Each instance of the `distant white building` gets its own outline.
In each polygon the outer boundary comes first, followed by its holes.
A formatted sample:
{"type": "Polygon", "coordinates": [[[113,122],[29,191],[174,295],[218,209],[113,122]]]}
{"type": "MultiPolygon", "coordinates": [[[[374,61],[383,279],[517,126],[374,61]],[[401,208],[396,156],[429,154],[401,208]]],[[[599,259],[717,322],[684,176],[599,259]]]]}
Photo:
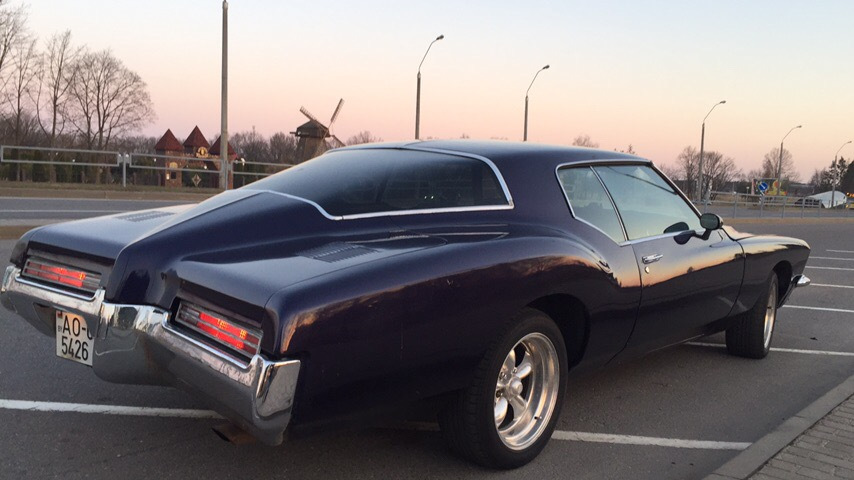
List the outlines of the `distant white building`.
{"type": "Polygon", "coordinates": [[[808,196],[805,198],[820,201],[822,208],[830,208],[845,205],[847,202],[847,198],[846,194],[840,191],[828,191],[808,196]]]}

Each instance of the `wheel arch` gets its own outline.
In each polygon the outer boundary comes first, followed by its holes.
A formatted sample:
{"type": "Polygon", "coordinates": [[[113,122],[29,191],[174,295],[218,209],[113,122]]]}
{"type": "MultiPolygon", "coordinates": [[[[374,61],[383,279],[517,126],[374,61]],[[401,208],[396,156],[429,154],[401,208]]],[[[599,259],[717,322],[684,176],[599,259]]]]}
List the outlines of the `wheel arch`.
{"type": "Polygon", "coordinates": [[[567,351],[567,359],[570,366],[576,365],[582,358],[588,342],[590,317],[589,313],[585,305],[576,297],[566,294],[553,294],[536,299],[526,306],[542,312],[551,318],[557,325],[563,336],[567,351]]]}
{"type": "Polygon", "coordinates": [[[777,263],[773,269],[773,271],[778,278],[778,300],[781,305],[784,302],[791,287],[792,276],[793,270],[792,266],[789,262],[784,260],[777,263]]]}

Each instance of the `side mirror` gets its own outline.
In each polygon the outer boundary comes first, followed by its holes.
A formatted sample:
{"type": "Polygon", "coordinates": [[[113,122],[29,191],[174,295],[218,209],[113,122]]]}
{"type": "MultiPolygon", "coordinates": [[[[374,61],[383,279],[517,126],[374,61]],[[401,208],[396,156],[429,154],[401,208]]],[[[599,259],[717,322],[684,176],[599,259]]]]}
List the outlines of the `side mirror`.
{"type": "Polygon", "coordinates": [[[706,213],[701,215],[700,220],[701,227],[708,231],[713,230],[717,230],[723,226],[723,221],[719,215],[711,213],[706,213]]]}

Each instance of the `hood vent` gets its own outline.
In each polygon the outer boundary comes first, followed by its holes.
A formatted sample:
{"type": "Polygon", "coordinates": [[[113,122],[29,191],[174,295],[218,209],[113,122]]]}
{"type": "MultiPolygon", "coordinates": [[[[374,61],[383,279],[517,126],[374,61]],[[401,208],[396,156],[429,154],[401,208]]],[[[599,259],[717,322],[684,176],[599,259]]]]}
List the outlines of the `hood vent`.
{"type": "Polygon", "coordinates": [[[132,222],[141,222],[172,215],[175,214],[171,212],[157,211],[150,211],[148,212],[144,212],[127,214],[116,217],[116,218],[132,222]]]}
{"type": "Polygon", "coordinates": [[[331,263],[349,259],[375,252],[375,250],[362,246],[345,243],[333,243],[305,251],[296,254],[304,257],[331,263]]]}

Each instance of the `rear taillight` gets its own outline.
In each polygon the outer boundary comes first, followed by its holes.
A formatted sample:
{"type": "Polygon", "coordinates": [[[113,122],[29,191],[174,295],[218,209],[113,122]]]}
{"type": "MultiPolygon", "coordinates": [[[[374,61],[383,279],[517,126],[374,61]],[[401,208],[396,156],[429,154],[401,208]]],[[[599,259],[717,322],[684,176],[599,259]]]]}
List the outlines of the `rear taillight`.
{"type": "Polygon", "coordinates": [[[48,261],[37,258],[30,258],[26,262],[22,272],[23,276],[45,281],[52,284],[76,289],[92,293],[96,291],[100,283],[101,278],[99,274],[81,270],[77,268],[48,261]]]}
{"type": "Polygon", "coordinates": [[[258,353],[262,333],[258,330],[244,326],[223,315],[187,302],[182,302],[176,318],[176,323],[189,329],[205,338],[240,354],[244,356],[251,357],[258,353]]]}

